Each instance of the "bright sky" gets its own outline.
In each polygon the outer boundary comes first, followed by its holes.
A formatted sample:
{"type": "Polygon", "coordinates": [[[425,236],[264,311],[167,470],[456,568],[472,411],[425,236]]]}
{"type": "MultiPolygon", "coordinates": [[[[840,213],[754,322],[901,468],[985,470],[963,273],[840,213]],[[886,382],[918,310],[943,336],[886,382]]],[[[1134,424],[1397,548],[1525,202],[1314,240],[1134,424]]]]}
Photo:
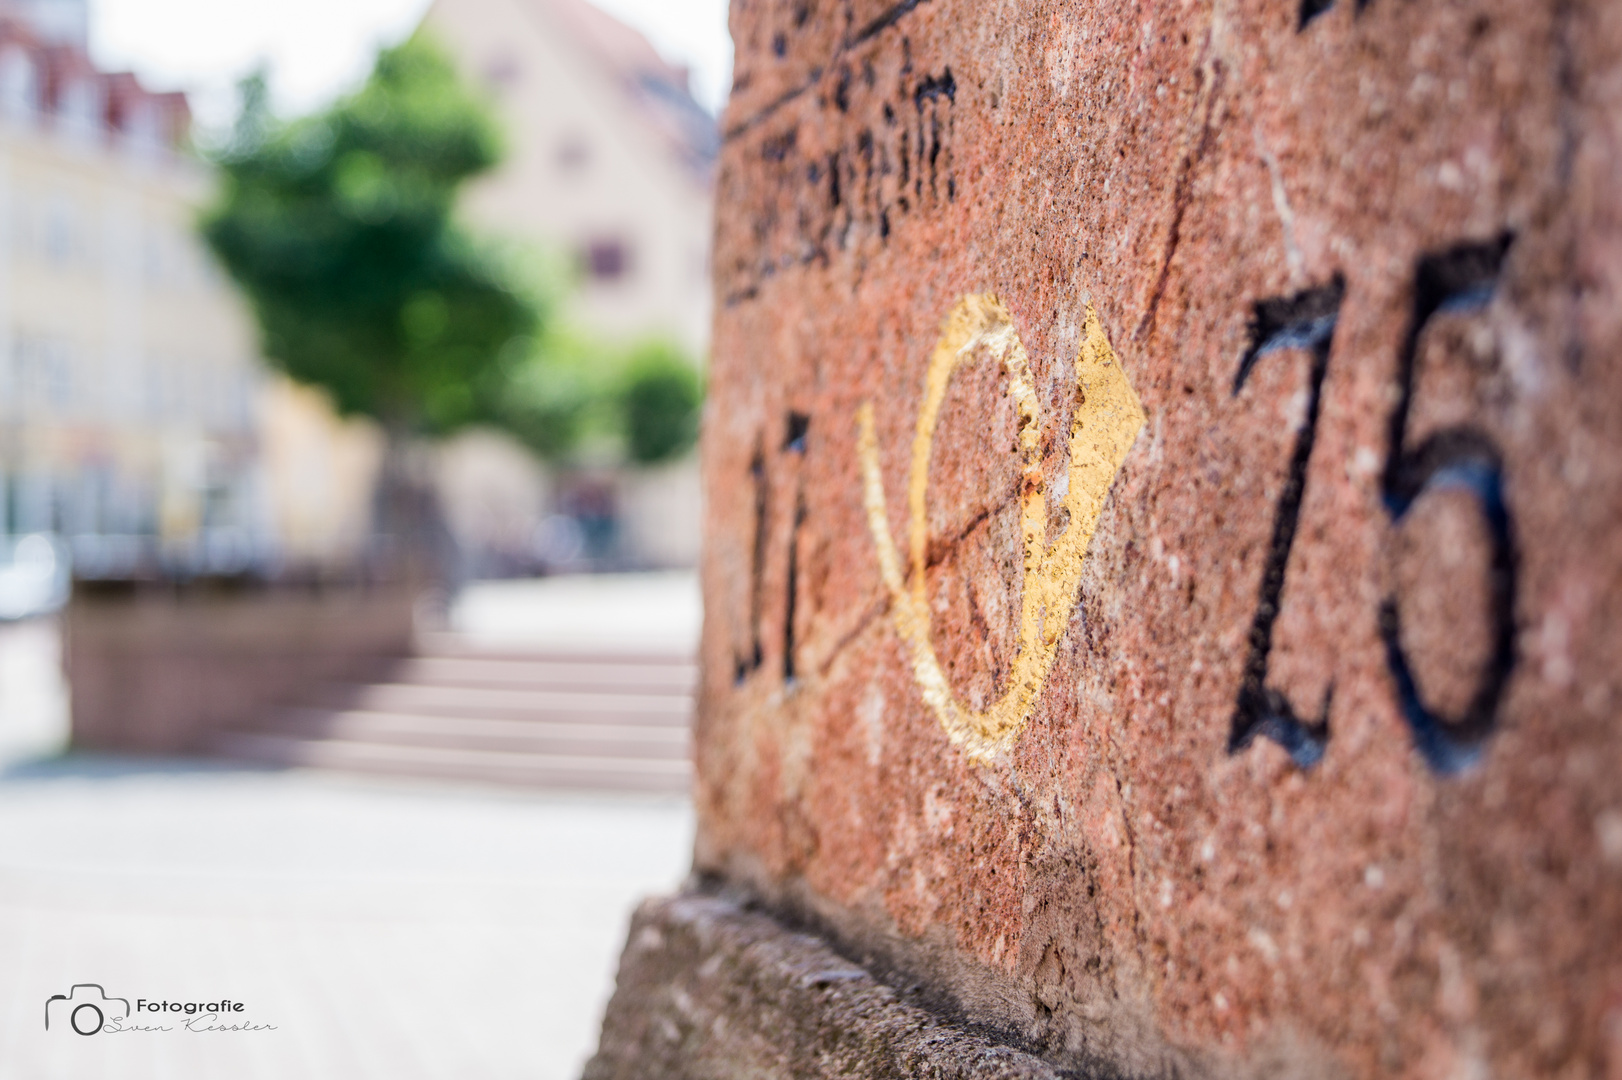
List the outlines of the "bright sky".
{"type": "MultiPolygon", "coordinates": [[[[400,40],[412,30],[428,6],[428,0],[92,0],[92,52],[103,67],[136,70],[152,88],[190,90],[200,123],[223,127],[235,113],[234,82],[262,60],[269,60],[278,109],[296,113],[316,107],[357,83],[366,73],[377,45],[400,40]]],[[[727,0],[593,0],[598,6],[642,31],[667,59],[692,67],[695,94],[701,102],[718,112],[730,80],[732,47],[726,28],[727,0]]]]}

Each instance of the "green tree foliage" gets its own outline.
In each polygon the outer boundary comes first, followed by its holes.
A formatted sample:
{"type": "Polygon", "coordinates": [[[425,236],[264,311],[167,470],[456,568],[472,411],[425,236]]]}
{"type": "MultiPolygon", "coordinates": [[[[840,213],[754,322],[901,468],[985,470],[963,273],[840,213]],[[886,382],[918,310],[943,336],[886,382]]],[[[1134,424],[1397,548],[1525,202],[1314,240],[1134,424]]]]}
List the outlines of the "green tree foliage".
{"type": "Polygon", "coordinates": [[[574,457],[585,444],[600,445],[612,439],[615,424],[608,387],[617,358],[598,340],[565,328],[553,327],[538,341],[525,343],[528,348],[516,352],[503,372],[502,392],[493,403],[491,418],[543,459],[561,462],[574,457]]]}
{"type": "Polygon", "coordinates": [[[269,118],[262,77],[244,85],[244,110],[231,146],[218,156],[224,177],[222,196],[202,224],[207,241],[249,298],[260,324],[266,354],[293,378],[328,389],[341,411],[374,416],[397,436],[410,432],[443,432],[487,416],[504,392],[502,359],[535,338],[545,312],[534,294],[521,287],[513,258],[459,229],[452,216],[459,187],[498,161],[499,136],[484,104],[463,86],[449,60],[420,38],[381,52],[365,87],[319,114],[281,125],[269,118]]]}
{"type": "Polygon", "coordinates": [[[327,389],[342,412],[379,418],[395,440],[414,433],[443,433],[472,422],[492,423],[511,432],[541,457],[563,463],[583,456],[651,464],[681,456],[695,440],[703,386],[694,366],[676,347],[655,340],[621,348],[562,326],[546,300],[567,288],[559,266],[475,239],[454,222],[455,201],[462,183],[497,164],[500,138],[487,109],[460,81],[450,61],[420,37],[381,53],[365,87],[319,114],[282,124],[271,115],[265,77],[253,75],[242,86],[243,108],[229,145],[215,154],[224,176],[221,197],[202,223],[205,238],[253,304],[267,356],[295,379],[327,389]]]}
{"type": "Polygon", "coordinates": [[[657,341],[644,344],[632,350],[622,375],[619,393],[626,453],[634,463],[651,464],[677,458],[691,448],[697,438],[703,393],[702,381],[693,366],[674,346],[657,341]]]}
{"type": "Polygon", "coordinates": [[[675,345],[660,339],[646,339],[627,347],[617,346],[590,335],[554,326],[505,368],[501,394],[491,417],[543,458],[564,464],[582,459],[603,463],[623,460],[646,466],[676,459],[691,449],[697,438],[704,386],[693,362],[675,345]]]}

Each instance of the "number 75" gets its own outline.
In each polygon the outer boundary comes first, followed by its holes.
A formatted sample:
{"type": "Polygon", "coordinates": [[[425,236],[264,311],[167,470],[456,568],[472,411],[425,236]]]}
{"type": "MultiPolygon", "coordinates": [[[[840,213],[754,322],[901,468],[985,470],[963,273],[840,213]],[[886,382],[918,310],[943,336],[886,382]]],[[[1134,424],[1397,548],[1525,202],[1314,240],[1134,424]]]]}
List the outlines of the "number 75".
{"type": "MultiPolygon", "coordinates": [[[[1480,512],[1491,546],[1488,574],[1491,652],[1462,714],[1443,716],[1426,702],[1401,639],[1398,603],[1394,594],[1382,599],[1378,627],[1401,712],[1423,759],[1439,774],[1455,774],[1477,761],[1496,720],[1515,660],[1516,557],[1511,517],[1505,500],[1502,456],[1490,435],[1466,423],[1441,428],[1412,445],[1409,432],[1420,349],[1427,328],[1438,314],[1479,312],[1491,301],[1513,238],[1507,235],[1488,242],[1461,245],[1418,261],[1411,312],[1399,359],[1397,404],[1390,420],[1386,463],[1381,482],[1384,507],[1395,528],[1425,494],[1449,490],[1466,493],[1480,512]]],[[[1345,287],[1338,275],[1329,285],[1256,303],[1250,326],[1251,341],[1235,379],[1232,393],[1238,397],[1258,362],[1273,352],[1299,348],[1311,356],[1306,418],[1296,438],[1285,483],[1276,508],[1268,555],[1231,726],[1229,753],[1242,751],[1260,734],[1280,744],[1303,769],[1316,765],[1327,747],[1332,683],[1317,718],[1300,718],[1284,694],[1268,685],[1269,660],[1321,411],[1323,389],[1345,287]]]]}

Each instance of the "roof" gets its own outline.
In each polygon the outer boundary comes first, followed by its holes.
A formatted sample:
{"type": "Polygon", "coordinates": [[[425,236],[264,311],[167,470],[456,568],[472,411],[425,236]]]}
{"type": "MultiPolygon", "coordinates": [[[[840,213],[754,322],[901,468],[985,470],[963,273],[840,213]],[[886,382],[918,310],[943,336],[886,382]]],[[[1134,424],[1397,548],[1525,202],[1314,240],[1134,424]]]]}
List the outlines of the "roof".
{"type": "Polygon", "coordinates": [[[69,84],[82,80],[96,85],[101,96],[94,119],[107,136],[132,133],[131,121],[143,103],[156,109],[157,132],[163,143],[172,149],[183,146],[190,132],[191,114],[187,97],[183,92],[156,93],[145,88],[135,74],[128,72],[106,72],[99,69],[85,51],[74,44],[51,44],[41,38],[30,22],[16,15],[17,9],[0,0],[0,48],[20,49],[29,57],[36,80],[32,105],[49,122],[54,122],[69,84]]]}
{"type": "Polygon", "coordinates": [[[542,10],[562,29],[589,51],[603,68],[627,93],[640,117],[673,149],[686,164],[707,180],[720,148],[716,121],[691,95],[688,69],[665,60],[641,33],[584,0],[526,0],[542,10]]]}

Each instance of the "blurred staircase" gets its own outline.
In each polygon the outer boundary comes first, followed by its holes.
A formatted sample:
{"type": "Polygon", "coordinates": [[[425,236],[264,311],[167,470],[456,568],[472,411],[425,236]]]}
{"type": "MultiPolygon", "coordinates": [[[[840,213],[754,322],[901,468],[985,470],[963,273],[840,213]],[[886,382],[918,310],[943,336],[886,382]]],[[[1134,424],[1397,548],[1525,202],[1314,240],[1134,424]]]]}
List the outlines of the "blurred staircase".
{"type": "Polygon", "coordinates": [[[453,634],[424,636],[417,655],[395,662],[378,682],[316,686],[301,701],[258,722],[216,735],[211,750],[222,756],[265,764],[497,783],[547,789],[688,793],[691,775],[689,746],[696,668],[690,656],[599,652],[529,651],[475,646],[453,634]]]}

